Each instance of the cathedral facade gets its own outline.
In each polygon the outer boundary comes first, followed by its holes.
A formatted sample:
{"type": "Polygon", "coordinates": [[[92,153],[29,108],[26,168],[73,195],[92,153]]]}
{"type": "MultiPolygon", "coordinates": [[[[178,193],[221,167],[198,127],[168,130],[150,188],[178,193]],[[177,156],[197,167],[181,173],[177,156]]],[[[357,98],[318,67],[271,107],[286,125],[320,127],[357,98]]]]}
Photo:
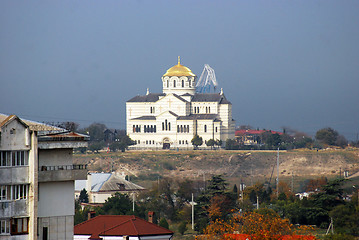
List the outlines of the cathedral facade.
{"type": "Polygon", "coordinates": [[[228,139],[234,139],[235,135],[235,122],[232,118],[232,104],[225,98],[222,88],[220,93],[196,93],[196,75],[188,68],[182,65],[178,59],[178,64],[170,68],[162,77],[163,93],[150,93],[148,88],[146,95],[139,95],[132,98],[126,102],[126,111],[127,133],[131,139],[135,141],[135,145],[131,146],[132,149],[190,149],[193,147],[191,141],[195,135],[202,137],[203,145],[199,148],[207,148],[206,142],[211,139],[216,140],[222,140],[223,144],[228,139]]]}

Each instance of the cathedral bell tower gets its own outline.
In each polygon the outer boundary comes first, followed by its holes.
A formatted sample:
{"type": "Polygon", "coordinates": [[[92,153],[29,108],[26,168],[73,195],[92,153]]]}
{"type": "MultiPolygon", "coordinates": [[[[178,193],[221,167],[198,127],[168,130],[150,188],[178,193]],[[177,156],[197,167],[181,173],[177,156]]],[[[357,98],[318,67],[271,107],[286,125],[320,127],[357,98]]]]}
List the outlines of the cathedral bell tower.
{"type": "Polygon", "coordinates": [[[168,94],[168,93],[172,93],[182,96],[180,95],[188,94],[193,95],[195,94],[196,76],[190,69],[180,64],[180,57],[178,57],[178,64],[174,66],[167,70],[167,72],[162,76],[163,88],[163,93],[168,94]]]}

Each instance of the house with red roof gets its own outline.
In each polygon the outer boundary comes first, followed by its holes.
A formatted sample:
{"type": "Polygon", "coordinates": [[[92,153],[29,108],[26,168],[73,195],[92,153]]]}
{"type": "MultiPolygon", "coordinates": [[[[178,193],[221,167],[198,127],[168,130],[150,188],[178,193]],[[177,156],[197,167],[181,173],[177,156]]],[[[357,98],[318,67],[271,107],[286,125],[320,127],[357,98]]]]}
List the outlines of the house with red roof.
{"type": "Polygon", "coordinates": [[[265,133],[266,132],[273,134],[277,134],[281,135],[283,134],[282,132],[267,130],[260,130],[246,129],[242,129],[240,130],[236,130],[235,133],[235,137],[237,142],[244,145],[257,145],[261,143],[261,134],[265,133]]]}
{"type": "Polygon", "coordinates": [[[121,240],[125,239],[134,240],[145,240],[149,239],[154,240],[168,240],[172,238],[173,232],[167,229],[152,223],[133,215],[101,215],[90,219],[84,222],[79,224],[74,227],[74,240],[102,239],[121,240]]]}

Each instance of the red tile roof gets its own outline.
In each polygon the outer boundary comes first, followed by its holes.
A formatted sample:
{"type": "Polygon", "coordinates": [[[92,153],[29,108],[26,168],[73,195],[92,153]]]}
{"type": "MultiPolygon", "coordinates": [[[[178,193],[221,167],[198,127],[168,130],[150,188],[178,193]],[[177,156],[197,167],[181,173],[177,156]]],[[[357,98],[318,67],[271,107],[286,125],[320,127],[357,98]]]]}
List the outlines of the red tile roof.
{"type": "Polygon", "coordinates": [[[173,235],[173,232],[167,229],[146,221],[138,217],[131,215],[100,215],[77,225],[74,228],[74,235],[91,235],[92,238],[97,238],[100,236],[125,236],[123,235],[132,236],[143,236],[166,235],[173,235]]]}

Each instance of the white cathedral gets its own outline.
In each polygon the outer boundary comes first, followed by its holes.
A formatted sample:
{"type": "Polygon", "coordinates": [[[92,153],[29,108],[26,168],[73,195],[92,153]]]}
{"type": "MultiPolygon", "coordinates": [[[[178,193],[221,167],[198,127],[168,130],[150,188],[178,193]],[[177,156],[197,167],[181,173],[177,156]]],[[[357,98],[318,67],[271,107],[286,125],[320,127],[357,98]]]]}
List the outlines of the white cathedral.
{"type": "Polygon", "coordinates": [[[127,133],[131,139],[135,141],[135,144],[129,148],[134,149],[190,149],[193,147],[191,141],[196,134],[203,138],[203,145],[199,148],[207,148],[206,142],[211,139],[216,140],[222,140],[223,145],[227,139],[234,139],[235,135],[235,122],[232,118],[232,104],[225,98],[222,88],[220,93],[196,93],[196,75],[188,68],[182,65],[178,58],[178,64],[170,68],[162,77],[163,93],[150,93],[148,88],[146,95],[141,96],[139,95],[132,98],[126,102],[126,111],[127,133]]]}

